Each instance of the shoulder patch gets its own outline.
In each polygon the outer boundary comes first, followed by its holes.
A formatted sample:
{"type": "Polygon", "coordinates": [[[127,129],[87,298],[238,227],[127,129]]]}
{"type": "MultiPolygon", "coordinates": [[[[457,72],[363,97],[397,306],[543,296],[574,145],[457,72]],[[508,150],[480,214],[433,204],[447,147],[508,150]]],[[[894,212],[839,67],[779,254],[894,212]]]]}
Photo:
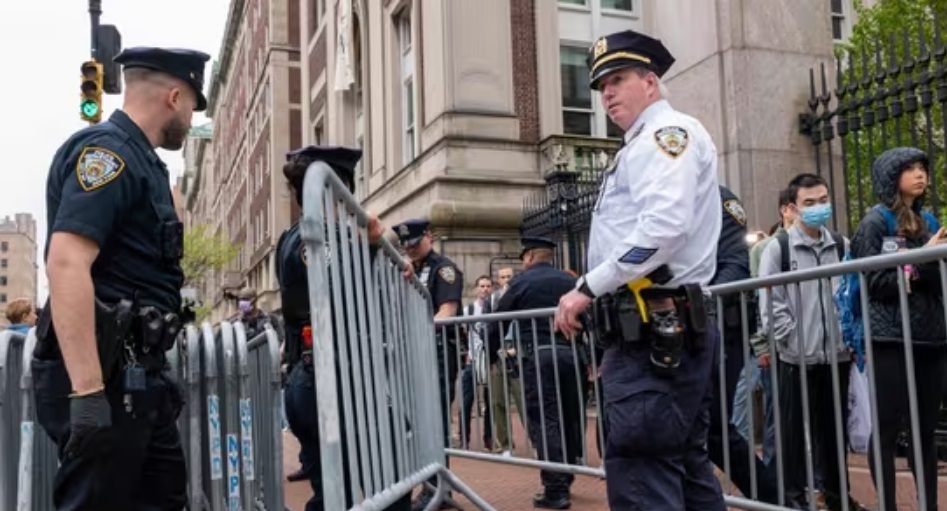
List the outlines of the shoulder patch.
{"type": "Polygon", "coordinates": [[[659,250],[654,248],[644,248],[635,246],[623,255],[619,260],[620,263],[639,265],[644,263],[659,250]]]}
{"type": "Polygon", "coordinates": [[[728,213],[742,226],[746,226],[747,219],[745,211],[740,201],[733,199],[728,199],[723,204],[724,210],[728,213]]]}
{"type": "Polygon", "coordinates": [[[656,143],[661,150],[673,158],[676,158],[684,153],[689,143],[689,136],[686,130],[680,127],[674,126],[667,126],[657,130],[654,135],[656,143]]]}
{"type": "Polygon", "coordinates": [[[84,191],[89,192],[101,187],[118,177],[125,168],[125,161],[111,150],[99,147],[85,147],[79,157],[76,167],[77,180],[84,191]]]}
{"type": "Polygon", "coordinates": [[[452,266],[443,266],[438,270],[438,274],[446,283],[450,284],[454,284],[456,277],[456,273],[452,266]]]}

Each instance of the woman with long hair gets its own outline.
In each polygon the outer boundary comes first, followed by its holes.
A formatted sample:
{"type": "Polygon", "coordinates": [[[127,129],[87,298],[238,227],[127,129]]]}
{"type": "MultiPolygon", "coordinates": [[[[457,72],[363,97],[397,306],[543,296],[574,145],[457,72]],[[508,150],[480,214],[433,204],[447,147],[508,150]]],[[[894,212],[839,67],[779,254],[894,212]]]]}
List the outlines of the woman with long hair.
{"type": "MultiPolygon", "coordinates": [[[[937,468],[935,432],[947,365],[947,332],[938,262],[917,265],[867,272],[866,277],[869,306],[866,312],[870,320],[873,361],[869,376],[874,378],[877,397],[878,426],[873,433],[879,437],[881,466],[876,466],[873,451],[869,458],[876,487],[880,482],[884,488],[884,509],[896,510],[895,460],[898,435],[913,419],[909,412],[908,385],[914,385],[917,393],[919,439],[923,461],[912,460],[911,465],[915,478],[924,477],[927,510],[937,510],[937,468]],[[902,284],[907,295],[912,348],[915,370],[913,381],[909,381],[905,361],[905,351],[900,300],[902,284]],[[904,285],[899,280],[899,271],[904,273],[904,285]]],[[[923,199],[929,183],[929,159],[923,151],[915,148],[894,148],[883,153],[874,161],[872,169],[873,188],[881,203],[866,214],[859,225],[851,244],[853,256],[858,258],[937,245],[944,242],[944,230],[930,214],[923,211],[923,199]]]]}

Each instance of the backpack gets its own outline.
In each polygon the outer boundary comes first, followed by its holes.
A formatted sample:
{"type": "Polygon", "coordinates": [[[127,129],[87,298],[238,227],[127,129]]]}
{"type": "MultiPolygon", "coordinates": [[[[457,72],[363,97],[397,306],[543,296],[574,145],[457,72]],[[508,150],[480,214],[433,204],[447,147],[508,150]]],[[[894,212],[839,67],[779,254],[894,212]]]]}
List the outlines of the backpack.
{"type": "MultiPolygon", "coordinates": [[[[840,284],[834,296],[834,300],[838,309],[843,341],[856,353],[856,363],[860,372],[864,372],[864,329],[860,288],[861,283],[858,272],[842,275],[840,284]]],[[[878,203],[873,209],[879,211],[885,220],[887,227],[886,236],[894,236],[896,232],[896,216],[890,209],[878,203]]],[[[940,226],[938,221],[934,215],[927,211],[923,211],[921,216],[925,219],[930,233],[936,233],[940,226]]],[[[849,253],[843,260],[847,261],[854,259],[849,253]]]]}

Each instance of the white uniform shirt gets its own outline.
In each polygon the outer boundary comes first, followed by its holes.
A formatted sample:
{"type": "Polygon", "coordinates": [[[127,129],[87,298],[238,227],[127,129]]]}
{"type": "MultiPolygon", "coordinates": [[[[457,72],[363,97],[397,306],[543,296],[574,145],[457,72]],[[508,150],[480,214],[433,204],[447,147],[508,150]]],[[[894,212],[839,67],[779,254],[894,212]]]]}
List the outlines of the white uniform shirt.
{"type": "Polygon", "coordinates": [[[644,111],[625,135],[626,144],[616,157],[616,165],[605,173],[592,219],[587,261],[592,269],[584,276],[589,287],[596,296],[612,292],[626,283],[645,276],[666,263],[674,277],[668,286],[695,283],[707,286],[715,274],[717,246],[722,222],[717,173],[717,152],[711,138],[698,120],[674,110],[665,100],[659,100],[644,111]]]}

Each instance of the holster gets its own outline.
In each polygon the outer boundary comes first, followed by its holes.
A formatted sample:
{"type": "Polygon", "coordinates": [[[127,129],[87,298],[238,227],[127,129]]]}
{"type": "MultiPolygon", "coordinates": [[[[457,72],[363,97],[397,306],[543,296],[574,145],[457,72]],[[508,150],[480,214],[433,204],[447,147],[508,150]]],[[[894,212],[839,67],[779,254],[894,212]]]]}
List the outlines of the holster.
{"type": "Polygon", "coordinates": [[[126,339],[129,334],[133,320],[133,301],[126,299],[120,300],[117,304],[110,306],[96,299],[95,313],[96,335],[97,345],[104,382],[109,382],[122,357],[122,352],[126,339]]]}
{"type": "Polygon", "coordinates": [[[686,284],[676,288],[648,288],[642,291],[642,296],[648,300],[652,300],[669,298],[673,300],[678,316],[683,323],[685,338],[685,346],[692,354],[704,349],[709,320],[702,288],[697,284],[686,284]]]}
{"type": "Polygon", "coordinates": [[[179,332],[181,331],[182,324],[177,314],[169,313],[162,314],[157,308],[147,306],[140,309],[138,314],[141,327],[142,350],[147,352],[154,350],[164,352],[172,348],[179,332]]]}

